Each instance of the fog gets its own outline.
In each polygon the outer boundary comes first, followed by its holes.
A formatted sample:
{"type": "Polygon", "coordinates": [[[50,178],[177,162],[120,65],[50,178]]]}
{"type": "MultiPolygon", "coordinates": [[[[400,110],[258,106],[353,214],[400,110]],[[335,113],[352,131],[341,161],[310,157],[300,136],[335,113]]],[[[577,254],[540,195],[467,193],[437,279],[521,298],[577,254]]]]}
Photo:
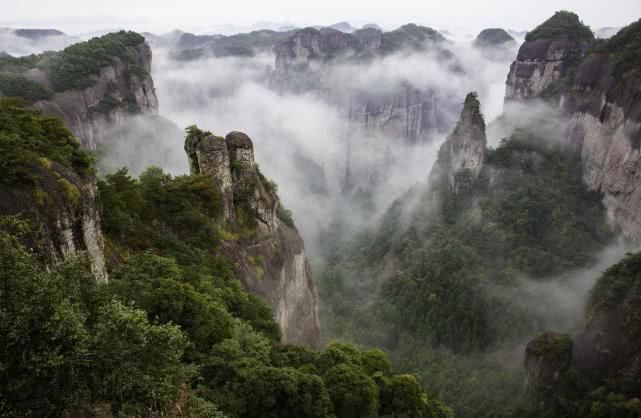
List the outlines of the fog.
{"type": "Polygon", "coordinates": [[[72,44],[79,41],[79,38],[66,35],[49,36],[39,37],[34,39],[18,36],[13,29],[0,28],[0,53],[3,52],[13,56],[20,56],[41,53],[50,50],[54,51],[63,49],[72,44]]]}
{"type": "MultiPolygon", "coordinates": [[[[245,131],[254,141],[257,162],[265,175],[277,182],[282,202],[291,210],[308,247],[314,249],[320,232],[338,211],[355,225],[373,220],[414,183],[426,181],[440,145],[456,120],[466,93],[478,90],[487,120],[492,120],[501,114],[506,72],[516,53],[516,48],[507,52],[500,58],[487,56],[467,42],[457,42],[446,45],[454,53],[455,59],[444,59],[433,53],[404,52],[368,62],[338,61],[319,69],[321,88],[307,93],[278,93],[268,86],[276,58],[271,54],[263,54],[250,58],[204,58],[196,61],[182,62],[172,60],[170,51],[156,48],[154,52],[153,75],[160,104],[160,114],[169,118],[182,128],[194,123],[220,136],[234,130],[245,131]],[[349,120],[347,106],[351,97],[366,93],[367,97],[401,92],[406,85],[422,90],[431,90],[445,103],[455,103],[440,108],[447,126],[443,132],[431,132],[427,141],[413,145],[388,132],[363,132],[349,120]],[[354,189],[361,192],[357,199],[345,193],[345,175],[348,163],[351,174],[358,178],[354,189]]],[[[185,154],[180,146],[175,150],[181,157],[185,154]]]]}

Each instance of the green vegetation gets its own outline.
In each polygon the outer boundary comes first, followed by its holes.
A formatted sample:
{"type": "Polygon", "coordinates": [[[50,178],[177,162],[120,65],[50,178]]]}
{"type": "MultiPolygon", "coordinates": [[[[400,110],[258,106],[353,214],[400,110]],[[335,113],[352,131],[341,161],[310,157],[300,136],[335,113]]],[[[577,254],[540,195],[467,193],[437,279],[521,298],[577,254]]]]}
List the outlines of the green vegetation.
{"type": "Polygon", "coordinates": [[[541,39],[557,39],[566,35],[570,40],[591,42],[595,39],[594,35],[588,26],[584,25],[576,14],[568,11],[558,11],[551,17],[526,35],[525,41],[535,41],[541,39]]]}
{"type": "Polygon", "coordinates": [[[120,31],[70,46],[52,57],[46,66],[55,91],[62,91],[72,89],[81,89],[91,86],[94,81],[93,77],[99,75],[101,68],[112,64],[117,57],[131,65],[136,66],[134,53],[131,48],[138,46],[145,41],[143,36],[133,32],[120,31]]]}
{"type": "MultiPolygon", "coordinates": [[[[638,298],[641,293],[641,253],[628,254],[625,258],[606,270],[592,289],[586,313],[587,318],[607,318],[617,324],[617,327],[608,326],[606,322],[593,321],[588,327],[591,331],[586,338],[581,339],[577,338],[574,343],[579,345],[578,352],[596,350],[605,356],[600,360],[592,356],[585,365],[585,359],[574,363],[570,369],[561,375],[552,394],[544,387],[534,385],[533,401],[526,417],[611,418],[635,418],[641,416],[641,372],[637,364],[638,354],[641,349],[641,305],[638,298]],[[624,313],[620,318],[616,311],[624,313]]],[[[545,350],[553,350],[552,354],[558,353],[562,350],[571,351],[566,347],[572,342],[566,339],[550,347],[541,347],[545,350]]]]}
{"type": "Polygon", "coordinates": [[[588,192],[582,184],[580,160],[572,150],[527,132],[519,131],[487,155],[487,163],[480,178],[461,194],[448,191],[446,186],[429,192],[416,188],[395,203],[375,229],[358,234],[337,222],[326,238],[325,259],[318,278],[322,312],[326,331],[332,338],[386,348],[394,365],[402,370],[424,370],[423,381],[426,387],[454,407],[458,417],[476,417],[517,416],[524,391],[521,363],[506,367],[508,353],[529,337],[544,330],[538,302],[514,292],[523,276],[544,282],[547,278],[590,263],[596,253],[608,243],[612,235],[605,223],[599,196],[588,192]]]}
{"type": "Polygon", "coordinates": [[[17,182],[34,181],[32,165],[40,164],[42,158],[55,161],[65,167],[73,170],[84,176],[90,173],[92,169],[92,158],[82,150],[77,142],[59,119],[44,116],[37,112],[26,109],[21,101],[9,99],[0,99],[0,182],[6,184],[17,182]]]}
{"type": "MultiPolygon", "coordinates": [[[[220,256],[222,196],[211,176],[201,175],[173,177],[153,166],[135,179],[124,168],[99,181],[99,200],[109,274],[109,283],[98,282],[85,258],[76,255],[56,260],[33,244],[34,237],[46,233],[46,209],[42,209],[44,218],[0,216],[0,417],[71,416],[266,418],[317,418],[400,417],[451,418],[451,410],[424,392],[416,377],[393,375],[386,355],[376,350],[364,351],[349,345],[333,345],[321,352],[302,347],[280,345],[280,332],[269,306],[247,291],[233,274],[229,260],[220,256]]],[[[46,202],[53,186],[69,200],[86,198],[71,180],[91,172],[91,159],[83,153],[60,121],[23,108],[17,100],[0,101],[0,130],[2,194],[18,189],[34,202],[46,202]],[[33,172],[47,179],[31,178],[33,172]]],[[[256,267],[264,262],[256,256],[256,267]]]]}
{"type": "Polygon", "coordinates": [[[602,50],[615,54],[615,62],[613,68],[613,77],[619,82],[632,77],[641,78],[641,54],[638,53],[641,49],[641,19],[624,28],[611,38],[605,42],[605,44],[597,49],[602,50]]]}
{"type": "Polygon", "coordinates": [[[15,97],[23,99],[30,103],[42,100],[52,99],[53,92],[40,84],[20,75],[8,74],[0,73],[0,95],[8,97],[15,97]]]}

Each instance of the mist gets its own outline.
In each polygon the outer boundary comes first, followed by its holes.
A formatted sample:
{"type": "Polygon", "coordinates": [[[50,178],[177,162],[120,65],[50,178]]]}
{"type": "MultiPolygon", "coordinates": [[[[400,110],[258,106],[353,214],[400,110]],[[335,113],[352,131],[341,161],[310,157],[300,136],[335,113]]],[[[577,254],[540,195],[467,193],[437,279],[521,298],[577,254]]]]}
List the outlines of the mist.
{"type": "MultiPolygon", "coordinates": [[[[269,86],[275,59],[274,54],[260,54],[253,57],[204,58],[185,62],[173,60],[168,49],[154,48],[153,76],[160,104],[160,113],[182,128],[194,124],[221,136],[235,129],[247,133],[254,142],[257,162],[265,175],[277,182],[282,203],[291,210],[308,248],[314,249],[320,233],[334,216],[340,215],[348,223],[358,226],[374,221],[392,202],[414,184],[427,179],[440,145],[457,119],[465,96],[470,91],[478,91],[487,121],[493,120],[502,113],[506,69],[516,54],[516,47],[501,58],[489,57],[466,42],[448,42],[446,46],[453,52],[453,58],[445,59],[434,53],[404,52],[366,62],[338,60],[318,69],[321,88],[305,93],[278,93],[269,86]],[[445,103],[453,104],[439,108],[447,125],[442,132],[431,132],[427,141],[412,145],[386,132],[363,132],[350,121],[346,106],[351,98],[363,93],[369,97],[396,93],[406,85],[419,90],[430,90],[445,103]],[[359,175],[355,189],[359,199],[345,193],[345,172],[348,166],[359,175]]],[[[182,145],[174,152],[183,157],[182,145]]]]}
{"type": "Polygon", "coordinates": [[[72,44],[80,41],[80,38],[69,36],[64,34],[52,36],[45,36],[30,38],[20,36],[12,29],[0,28],[0,53],[3,52],[13,56],[21,56],[41,53],[45,51],[55,51],[63,49],[72,44]]]}

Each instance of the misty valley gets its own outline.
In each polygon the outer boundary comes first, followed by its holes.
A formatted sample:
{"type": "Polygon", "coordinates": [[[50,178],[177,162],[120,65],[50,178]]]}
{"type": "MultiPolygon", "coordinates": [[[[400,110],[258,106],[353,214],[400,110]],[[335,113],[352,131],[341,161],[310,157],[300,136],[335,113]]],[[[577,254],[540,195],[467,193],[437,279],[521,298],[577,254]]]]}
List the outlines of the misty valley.
{"type": "Polygon", "coordinates": [[[0,27],[0,417],[386,418],[641,418],[641,19],[622,27],[590,28],[572,11],[558,11],[524,31],[490,27],[472,35],[408,23],[395,27],[342,22],[331,26],[259,25],[250,30],[196,32],[116,30],[68,33],[56,29],[0,27]]]}

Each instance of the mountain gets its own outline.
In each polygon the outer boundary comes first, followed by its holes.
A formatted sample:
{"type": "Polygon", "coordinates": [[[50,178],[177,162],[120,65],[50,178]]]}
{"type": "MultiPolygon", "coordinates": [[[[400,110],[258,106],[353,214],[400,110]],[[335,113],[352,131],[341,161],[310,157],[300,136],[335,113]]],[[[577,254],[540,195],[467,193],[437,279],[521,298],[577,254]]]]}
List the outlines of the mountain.
{"type": "Polygon", "coordinates": [[[85,252],[90,256],[91,268],[97,279],[102,282],[108,280],[103,249],[103,238],[97,198],[97,184],[91,168],[91,158],[86,154],[60,120],[35,113],[24,108],[22,104],[5,99],[0,104],[0,133],[2,152],[2,173],[0,214],[4,216],[15,216],[31,223],[36,231],[26,236],[27,244],[42,257],[50,260],[61,259],[68,256],[85,252]]]}
{"type": "Polygon", "coordinates": [[[351,33],[355,31],[355,28],[348,22],[341,22],[328,26],[328,28],[332,29],[337,30],[344,33],[351,33]]]}
{"type": "Polygon", "coordinates": [[[429,143],[435,133],[444,133],[453,124],[452,117],[461,105],[435,88],[420,88],[405,79],[375,86],[367,84],[366,78],[360,84],[343,79],[341,84],[333,80],[347,75],[355,77],[380,63],[391,65],[395,59],[403,60],[407,55],[427,58],[433,55],[440,64],[455,72],[461,71],[456,58],[448,49],[445,38],[433,29],[411,24],[407,24],[393,31],[386,32],[373,28],[359,29],[350,34],[327,28],[320,29],[308,28],[295,32],[275,47],[275,65],[269,86],[280,94],[296,94],[313,93],[338,109],[348,122],[345,141],[349,149],[360,149],[367,145],[371,150],[372,158],[368,161],[359,160],[359,153],[347,151],[343,189],[349,193],[360,188],[367,190],[377,178],[386,176],[384,165],[397,156],[382,148],[398,143],[400,147],[429,143]],[[381,138],[391,138],[388,143],[381,138]],[[374,156],[377,151],[382,154],[374,156]]]}
{"type": "Polygon", "coordinates": [[[548,100],[568,115],[571,121],[571,126],[567,134],[568,140],[579,147],[583,166],[583,179],[590,189],[601,193],[610,218],[618,224],[624,234],[635,239],[641,239],[641,190],[637,178],[640,169],[638,151],[641,134],[639,123],[641,117],[638,85],[639,63],[633,51],[641,38],[641,22],[637,21],[623,29],[609,40],[596,42],[591,31],[581,23],[576,15],[566,12],[560,12],[528,34],[508,75],[506,94],[506,102],[539,99],[548,100]]]}
{"type": "Polygon", "coordinates": [[[452,410],[423,390],[416,376],[394,374],[387,356],[377,349],[362,350],[348,344],[333,344],[321,351],[281,343],[281,339],[318,343],[318,328],[313,287],[301,243],[289,214],[280,208],[274,185],[263,178],[254,162],[251,139],[235,131],[223,139],[190,127],[185,145],[193,174],[174,177],[153,166],[134,179],[122,168],[95,182],[93,160],[58,119],[30,109],[21,100],[4,98],[0,100],[0,294],[0,374],[0,416],[145,416],[236,417],[265,416],[309,418],[400,416],[452,418],[452,410]],[[275,311],[283,326],[282,333],[269,306],[242,286],[239,276],[272,295],[281,292],[275,311]]]}
{"type": "Polygon", "coordinates": [[[492,28],[488,29],[485,29],[480,32],[474,40],[474,44],[476,47],[485,48],[502,47],[514,45],[516,42],[514,38],[510,35],[503,29],[497,28],[492,28]]]}
{"type": "Polygon", "coordinates": [[[185,61],[191,61],[206,57],[250,57],[262,52],[270,52],[274,46],[291,35],[296,29],[275,30],[261,29],[247,33],[240,33],[232,35],[198,35],[178,31],[160,36],[149,34],[144,35],[155,46],[169,48],[174,59],[185,61]]]}
{"type": "Polygon", "coordinates": [[[22,97],[31,103],[32,107],[46,114],[60,117],[85,149],[94,150],[106,142],[105,131],[108,125],[124,120],[130,114],[157,114],[158,101],[150,74],[151,66],[151,50],[141,35],[131,32],[118,32],[73,45],[59,52],[53,52],[21,58],[5,57],[0,61],[0,71],[11,80],[6,83],[21,88],[12,92],[12,96],[22,97]]]}
{"type": "Polygon", "coordinates": [[[22,29],[0,28],[0,53],[3,52],[13,55],[18,55],[22,56],[52,50],[60,50],[78,41],[77,37],[71,36],[55,29],[22,29]]]}
{"type": "Polygon", "coordinates": [[[233,132],[222,138],[194,128],[190,129],[186,140],[185,149],[189,158],[192,175],[209,174],[216,184],[220,185],[223,196],[223,218],[231,227],[236,237],[223,242],[222,251],[232,261],[236,272],[247,289],[263,297],[271,306],[283,333],[283,341],[288,343],[303,344],[316,347],[320,345],[320,324],[318,312],[316,291],[309,264],[305,256],[304,246],[289,212],[283,208],[276,193],[276,186],[262,176],[254,160],[253,142],[245,133],[233,132]]]}

